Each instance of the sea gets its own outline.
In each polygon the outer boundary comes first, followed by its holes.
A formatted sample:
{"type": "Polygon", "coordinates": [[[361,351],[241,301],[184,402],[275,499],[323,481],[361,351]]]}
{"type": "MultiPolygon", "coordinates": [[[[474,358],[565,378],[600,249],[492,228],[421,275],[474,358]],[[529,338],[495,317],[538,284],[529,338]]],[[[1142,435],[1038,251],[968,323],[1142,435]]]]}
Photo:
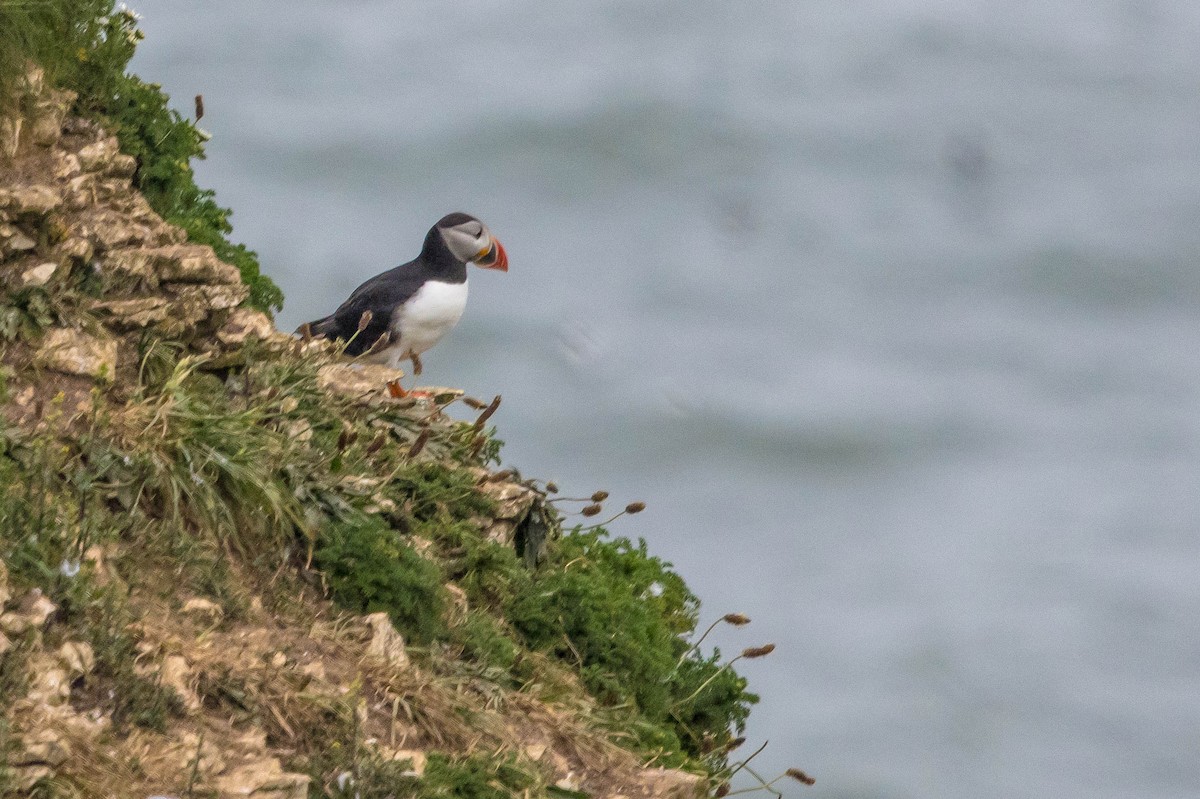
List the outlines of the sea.
{"type": "Polygon", "coordinates": [[[1200,4],[1192,0],[573,0],[360,0],[288,2],[131,0],[146,35],[132,69],[165,88],[184,117],[203,94],[209,158],[197,164],[198,181],[233,210],[234,239],[250,246],[286,294],[281,329],[330,312],[360,281],[416,255],[426,230],[447,211],[479,215],[508,249],[510,272],[471,271],[471,298],[462,324],[425,357],[422,381],[504,399],[497,416],[505,464],[582,497],[603,488],[613,509],[641,499],[649,509],[610,526],[673,563],[702,601],[701,627],[731,611],[754,619],[742,629],[722,624],[708,640],[730,658],[746,647],[775,643],[772,655],[736,664],[762,699],[750,718],[743,756],[769,741],[750,765],[767,780],[795,766],[817,783],[777,782],[784,796],[836,799],[1195,799],[1200,793],[1200,4]]]}

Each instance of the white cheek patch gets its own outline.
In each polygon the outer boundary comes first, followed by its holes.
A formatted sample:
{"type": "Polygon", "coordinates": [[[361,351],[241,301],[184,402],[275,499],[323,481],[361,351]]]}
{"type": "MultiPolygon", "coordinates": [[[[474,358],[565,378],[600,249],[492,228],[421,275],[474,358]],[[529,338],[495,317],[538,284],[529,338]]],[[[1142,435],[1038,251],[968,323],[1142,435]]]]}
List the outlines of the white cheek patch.
{"type": "Polygon", "coordinates": [[[476,222],[441,230],[442,237],[451,253],[462,262],[469,262],[475,260],[480,250],[491,245],[491,237],[480,223],[476,222]],[[482,237],[477,237],[467,228],[468,224],[472,228],[476,228],[483,233],[482,237]]]}

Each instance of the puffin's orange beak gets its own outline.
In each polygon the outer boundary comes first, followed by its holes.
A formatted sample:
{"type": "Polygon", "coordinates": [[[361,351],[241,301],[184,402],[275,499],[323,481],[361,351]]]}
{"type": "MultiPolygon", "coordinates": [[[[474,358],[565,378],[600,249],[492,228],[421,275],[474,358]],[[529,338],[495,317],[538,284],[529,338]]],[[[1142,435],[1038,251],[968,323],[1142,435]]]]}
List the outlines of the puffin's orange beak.
{"type": "Polygon", "coordinates": [[[483,257],[474,263],[483,268],[501,270],[499,271],[508,272],[508,261],[505,249],[497,239],[492,237],[492,246],[483,257]]]}

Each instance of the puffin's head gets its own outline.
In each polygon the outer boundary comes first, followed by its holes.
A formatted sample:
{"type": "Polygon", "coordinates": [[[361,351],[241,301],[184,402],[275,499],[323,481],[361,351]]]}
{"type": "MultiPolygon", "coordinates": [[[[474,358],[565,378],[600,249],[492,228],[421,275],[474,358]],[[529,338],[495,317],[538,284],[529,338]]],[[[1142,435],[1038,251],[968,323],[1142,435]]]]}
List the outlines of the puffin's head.
{"type": "Polygon", "coordinates": [[[473,263],[482,268],[495,269],[508,272],[508,260],[504,248],[481,221],[465,213],[456,212],[444,216],[435,226],[447,248],[454,257],[464,263],[473,263]]]}

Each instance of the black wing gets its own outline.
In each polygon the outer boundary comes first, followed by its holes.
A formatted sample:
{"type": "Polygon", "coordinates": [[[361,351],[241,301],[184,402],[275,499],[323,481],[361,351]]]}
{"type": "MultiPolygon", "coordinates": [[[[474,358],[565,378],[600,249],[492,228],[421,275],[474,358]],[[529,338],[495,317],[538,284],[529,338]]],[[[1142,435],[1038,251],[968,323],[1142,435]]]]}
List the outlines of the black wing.
{"type": "Polygon", "coordinates": [[[333,314],[320,320],[309,323],[313,333],[347,341],[353,339],[345,351],[351,355],[359,355],[371,348],[381,337],[388,334],[393,312],[401,304],[413,296],[425,282],[426,278],[417,263],[410,262],[375,276],[359,286],[333,314]],[[363,313],[371,311],[371,320],[362,332],[357,332],[363,313]]]}

